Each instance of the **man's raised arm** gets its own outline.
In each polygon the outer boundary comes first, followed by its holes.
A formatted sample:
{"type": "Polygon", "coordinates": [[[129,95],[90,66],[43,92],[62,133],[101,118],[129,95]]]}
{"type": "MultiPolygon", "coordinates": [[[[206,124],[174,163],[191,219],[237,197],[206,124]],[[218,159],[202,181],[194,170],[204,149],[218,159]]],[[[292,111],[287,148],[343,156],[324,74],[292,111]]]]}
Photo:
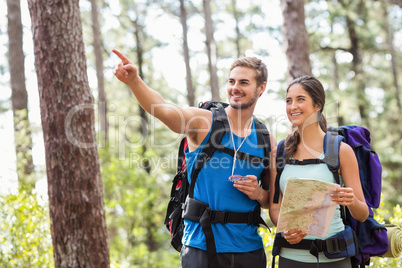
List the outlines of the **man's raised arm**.
{"type": "MultiPolygon", "coordinates": [[[[138,75],[138,69],[127,57],[118,50],[114,49],[113,52],[119,57],[121,61],[117,66],[114,72],[115,75],[119,80],[128,85],[138,101],[145,111],[162,121],[169,128],[176,133],[189,134],[193,137],[194,130],[209,129],[212,120],[212,116],[210,112],[205,110],[192,107],[188,108],[184,108],[168,102],[157,92],[146,85],[138,75]]],[[[194,136],[196,144],[200,138],[194,136]]]]}

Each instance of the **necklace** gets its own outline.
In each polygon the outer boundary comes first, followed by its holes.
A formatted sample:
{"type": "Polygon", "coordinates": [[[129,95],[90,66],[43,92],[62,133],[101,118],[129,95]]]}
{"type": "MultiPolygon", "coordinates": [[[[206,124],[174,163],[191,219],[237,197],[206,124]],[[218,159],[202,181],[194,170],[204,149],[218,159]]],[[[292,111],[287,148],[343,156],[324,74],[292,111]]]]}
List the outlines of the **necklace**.
{"type": "MultiPolygon", "coordinates": [[[[237,158],[237,154],[243,144],[247,138],[251,133],[247,133],[246,137],[243,140],[237,149],[236,149],[234,141],[234,137],[232,129],[228,115],[227,117],[228,119],[231,136],[232,143],[234,150],[234,154],[233,159],[234,157],[232,168],[232,176],[234,175],[234,171],[237,158]]],[[[252,121],[250,121],[250,123],[248,127],[248,132],[250,132],[251,124],[252,126],[252,121]]]]}

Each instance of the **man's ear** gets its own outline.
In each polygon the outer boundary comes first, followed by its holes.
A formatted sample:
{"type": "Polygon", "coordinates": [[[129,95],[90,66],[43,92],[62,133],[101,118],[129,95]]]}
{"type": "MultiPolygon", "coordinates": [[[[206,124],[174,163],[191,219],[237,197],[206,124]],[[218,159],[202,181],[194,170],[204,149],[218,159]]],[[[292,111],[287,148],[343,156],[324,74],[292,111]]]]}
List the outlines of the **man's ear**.
{"type": "Polygon", "coordinates": [[[259,97],[261,97],[264,92],[265,92],[267,84],[267,82],[263,82],[259,87],[259,97]]]}

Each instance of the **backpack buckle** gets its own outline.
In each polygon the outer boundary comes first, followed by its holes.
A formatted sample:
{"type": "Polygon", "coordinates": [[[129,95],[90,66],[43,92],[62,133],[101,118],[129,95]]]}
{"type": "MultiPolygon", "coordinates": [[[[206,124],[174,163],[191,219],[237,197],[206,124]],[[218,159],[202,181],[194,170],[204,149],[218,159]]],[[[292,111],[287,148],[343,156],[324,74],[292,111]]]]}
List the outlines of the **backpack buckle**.
{"type": "Polygon", "coordinates": [[[326,244],[326,250],[329,254],[333,254],[338,253],[341,251],[340,248],[339,241],[338,243],[338,238],[334,237],[335,238],[329,238],[325,240],[326,244]]]}
{"type": "Polygon", "coordinates": [[[210,221],[216,223],[222,223],[224,224],[228,222],[229,214],[229,212],[225,211],[210,210],[209,212],[210,214],[210,221]]]}

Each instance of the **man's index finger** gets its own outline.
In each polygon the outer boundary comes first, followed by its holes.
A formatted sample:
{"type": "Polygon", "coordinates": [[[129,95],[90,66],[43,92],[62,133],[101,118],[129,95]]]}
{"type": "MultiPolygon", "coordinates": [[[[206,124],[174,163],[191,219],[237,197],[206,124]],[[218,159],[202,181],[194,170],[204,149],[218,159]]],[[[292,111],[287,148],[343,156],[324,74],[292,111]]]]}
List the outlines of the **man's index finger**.
{"type": "Polygon", "coordinates": [[[127,64],[131,63],[129,59],[122,53],[118,50],[116,49],[111,50],[121,59],[123,64],[127,64]]]}

